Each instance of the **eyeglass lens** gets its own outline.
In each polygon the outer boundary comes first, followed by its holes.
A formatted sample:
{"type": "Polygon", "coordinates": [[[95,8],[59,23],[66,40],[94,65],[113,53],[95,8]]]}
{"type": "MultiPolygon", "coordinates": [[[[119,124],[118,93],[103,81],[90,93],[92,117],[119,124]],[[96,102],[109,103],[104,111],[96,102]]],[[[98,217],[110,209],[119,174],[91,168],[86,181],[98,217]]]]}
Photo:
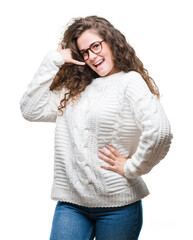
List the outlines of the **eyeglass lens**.
{"type": "Polygon", "coordinates": [[[87,60],[89,57],[89,52],[87,51],[91,50],[93,53],[97,53],[96,54],[101,52],[102,48],[102,47],[101,43],[103,42],[93,42],[95,43],[91,44],[90,48],[85,51],[82,53],[83,55],[84,60],[87,60]]]}

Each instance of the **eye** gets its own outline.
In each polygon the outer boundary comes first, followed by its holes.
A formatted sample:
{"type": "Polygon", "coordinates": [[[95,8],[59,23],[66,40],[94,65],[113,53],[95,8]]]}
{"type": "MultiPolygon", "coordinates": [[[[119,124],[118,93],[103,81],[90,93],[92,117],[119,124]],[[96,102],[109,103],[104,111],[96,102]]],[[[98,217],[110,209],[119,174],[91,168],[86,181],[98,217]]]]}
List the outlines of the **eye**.
{"type": "Polygon", "coordinates": [[[83,59],[86,60],[88,59],[89,55],[88,51],[87,50],[79,52],[81,53],[83,59]]]}
{"type": "Polygon", "coordinates": [[[82,51],[81,53],[83,57],[88,56],[88,51],[82,51]]]}
{"type": "Polygon", "coordinates": [[[91,48],[91,49],[96,50],[100,48],[100,43],[94,43],[91,48]]]}

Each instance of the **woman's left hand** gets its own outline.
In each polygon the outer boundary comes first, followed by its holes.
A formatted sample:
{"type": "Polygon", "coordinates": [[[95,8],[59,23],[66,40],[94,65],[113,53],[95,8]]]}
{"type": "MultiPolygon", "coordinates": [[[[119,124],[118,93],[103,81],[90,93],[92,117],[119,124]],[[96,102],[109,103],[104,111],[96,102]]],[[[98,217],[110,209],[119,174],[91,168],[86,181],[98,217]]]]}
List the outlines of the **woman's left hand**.
{"type": "Polygon", "coordinates": [[[102,149],[98,150],[104,155],[99,155],[99,158],[103,160],[109,164],[110,165],[100,165],[100,167],[105,169],[114,171],[124,176],[124,166],[127,160],[127,158],[123,157],[115,148],[109,145],[106,145],[106,147],[110,152],[110,153],[102,149]]]}

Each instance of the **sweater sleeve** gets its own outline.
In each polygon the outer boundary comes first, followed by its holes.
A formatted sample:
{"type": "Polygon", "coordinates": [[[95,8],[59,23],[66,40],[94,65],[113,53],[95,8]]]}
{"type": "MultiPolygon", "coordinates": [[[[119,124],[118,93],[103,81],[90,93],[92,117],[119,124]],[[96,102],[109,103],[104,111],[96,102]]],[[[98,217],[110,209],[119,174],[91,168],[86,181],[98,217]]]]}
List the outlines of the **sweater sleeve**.
{"type": "Polygon", "coordinates": [[[55,122],[57,115],[57,107],[59,106],[60,98],[60,94],[52,91],[51,92],[49,88],[53,80],[59,69],[59,65],[65,64],[62,58],[58,52],[53,50],[48,52],[41,63],[31,82],[28,86],[26,91],[22,97],[20,101],[20,107],[23,117],[27,120],[32,121],[36,121],[55,122]]]}
{"type": "Polygon", "coordinates": [[[157,96],[153,95],[150,91],[146,83],[141,76],[141,75],[136,72],[131,72],[132,76],[129,81],[126,93],[126,97],[130,104],[131,110],[135,121],[137,125],[141,132],[141,135],[138,146],[134,154],[127,161],[124,167],[124,173],[127,178],[135,178],[148,173],[149,171],[165,157],[169,149],[173,135],[172,136],[170,125],[162,106],[157,96]]]}

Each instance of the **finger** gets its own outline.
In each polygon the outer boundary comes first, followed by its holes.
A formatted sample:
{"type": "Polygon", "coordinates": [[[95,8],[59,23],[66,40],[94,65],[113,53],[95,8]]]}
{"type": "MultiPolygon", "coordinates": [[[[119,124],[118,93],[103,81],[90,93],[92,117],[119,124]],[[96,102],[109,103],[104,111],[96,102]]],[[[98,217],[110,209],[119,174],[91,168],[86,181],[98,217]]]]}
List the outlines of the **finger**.
{"type": "Polygon", "coordinates": [[[85,62],[82,62],[72,59],[71,63],[78,65],[85,65],[85,62]]]}
{"type": "Polygon", "coordinates": [[[99,150],[101,153],[109,158],[113,159],[111,160],[116,160],[115,156],[111,153],[108,152],[103,149],[99,149],[99,150]]]}
{"type": "Polygon", "coordinates": [[[122,157],[122,156],[114,147],[110,145],[106,145],[107,149],[110,150],[112,154],[116,157],[122,157]]]}
{"type": "Polygon", "coordinates": [[[115,164],[115,160],[114,162],[113,160],[106,157],[102,155],[99,155],[99,158],[108,163],[111,165],[114,165],[115,164]]]}
{"type": "Polygon", "coordinates": [[[107,170],[116,171],[116,168],[114,166],[108,165],[100,165],[100,167],[107,170]]]}

